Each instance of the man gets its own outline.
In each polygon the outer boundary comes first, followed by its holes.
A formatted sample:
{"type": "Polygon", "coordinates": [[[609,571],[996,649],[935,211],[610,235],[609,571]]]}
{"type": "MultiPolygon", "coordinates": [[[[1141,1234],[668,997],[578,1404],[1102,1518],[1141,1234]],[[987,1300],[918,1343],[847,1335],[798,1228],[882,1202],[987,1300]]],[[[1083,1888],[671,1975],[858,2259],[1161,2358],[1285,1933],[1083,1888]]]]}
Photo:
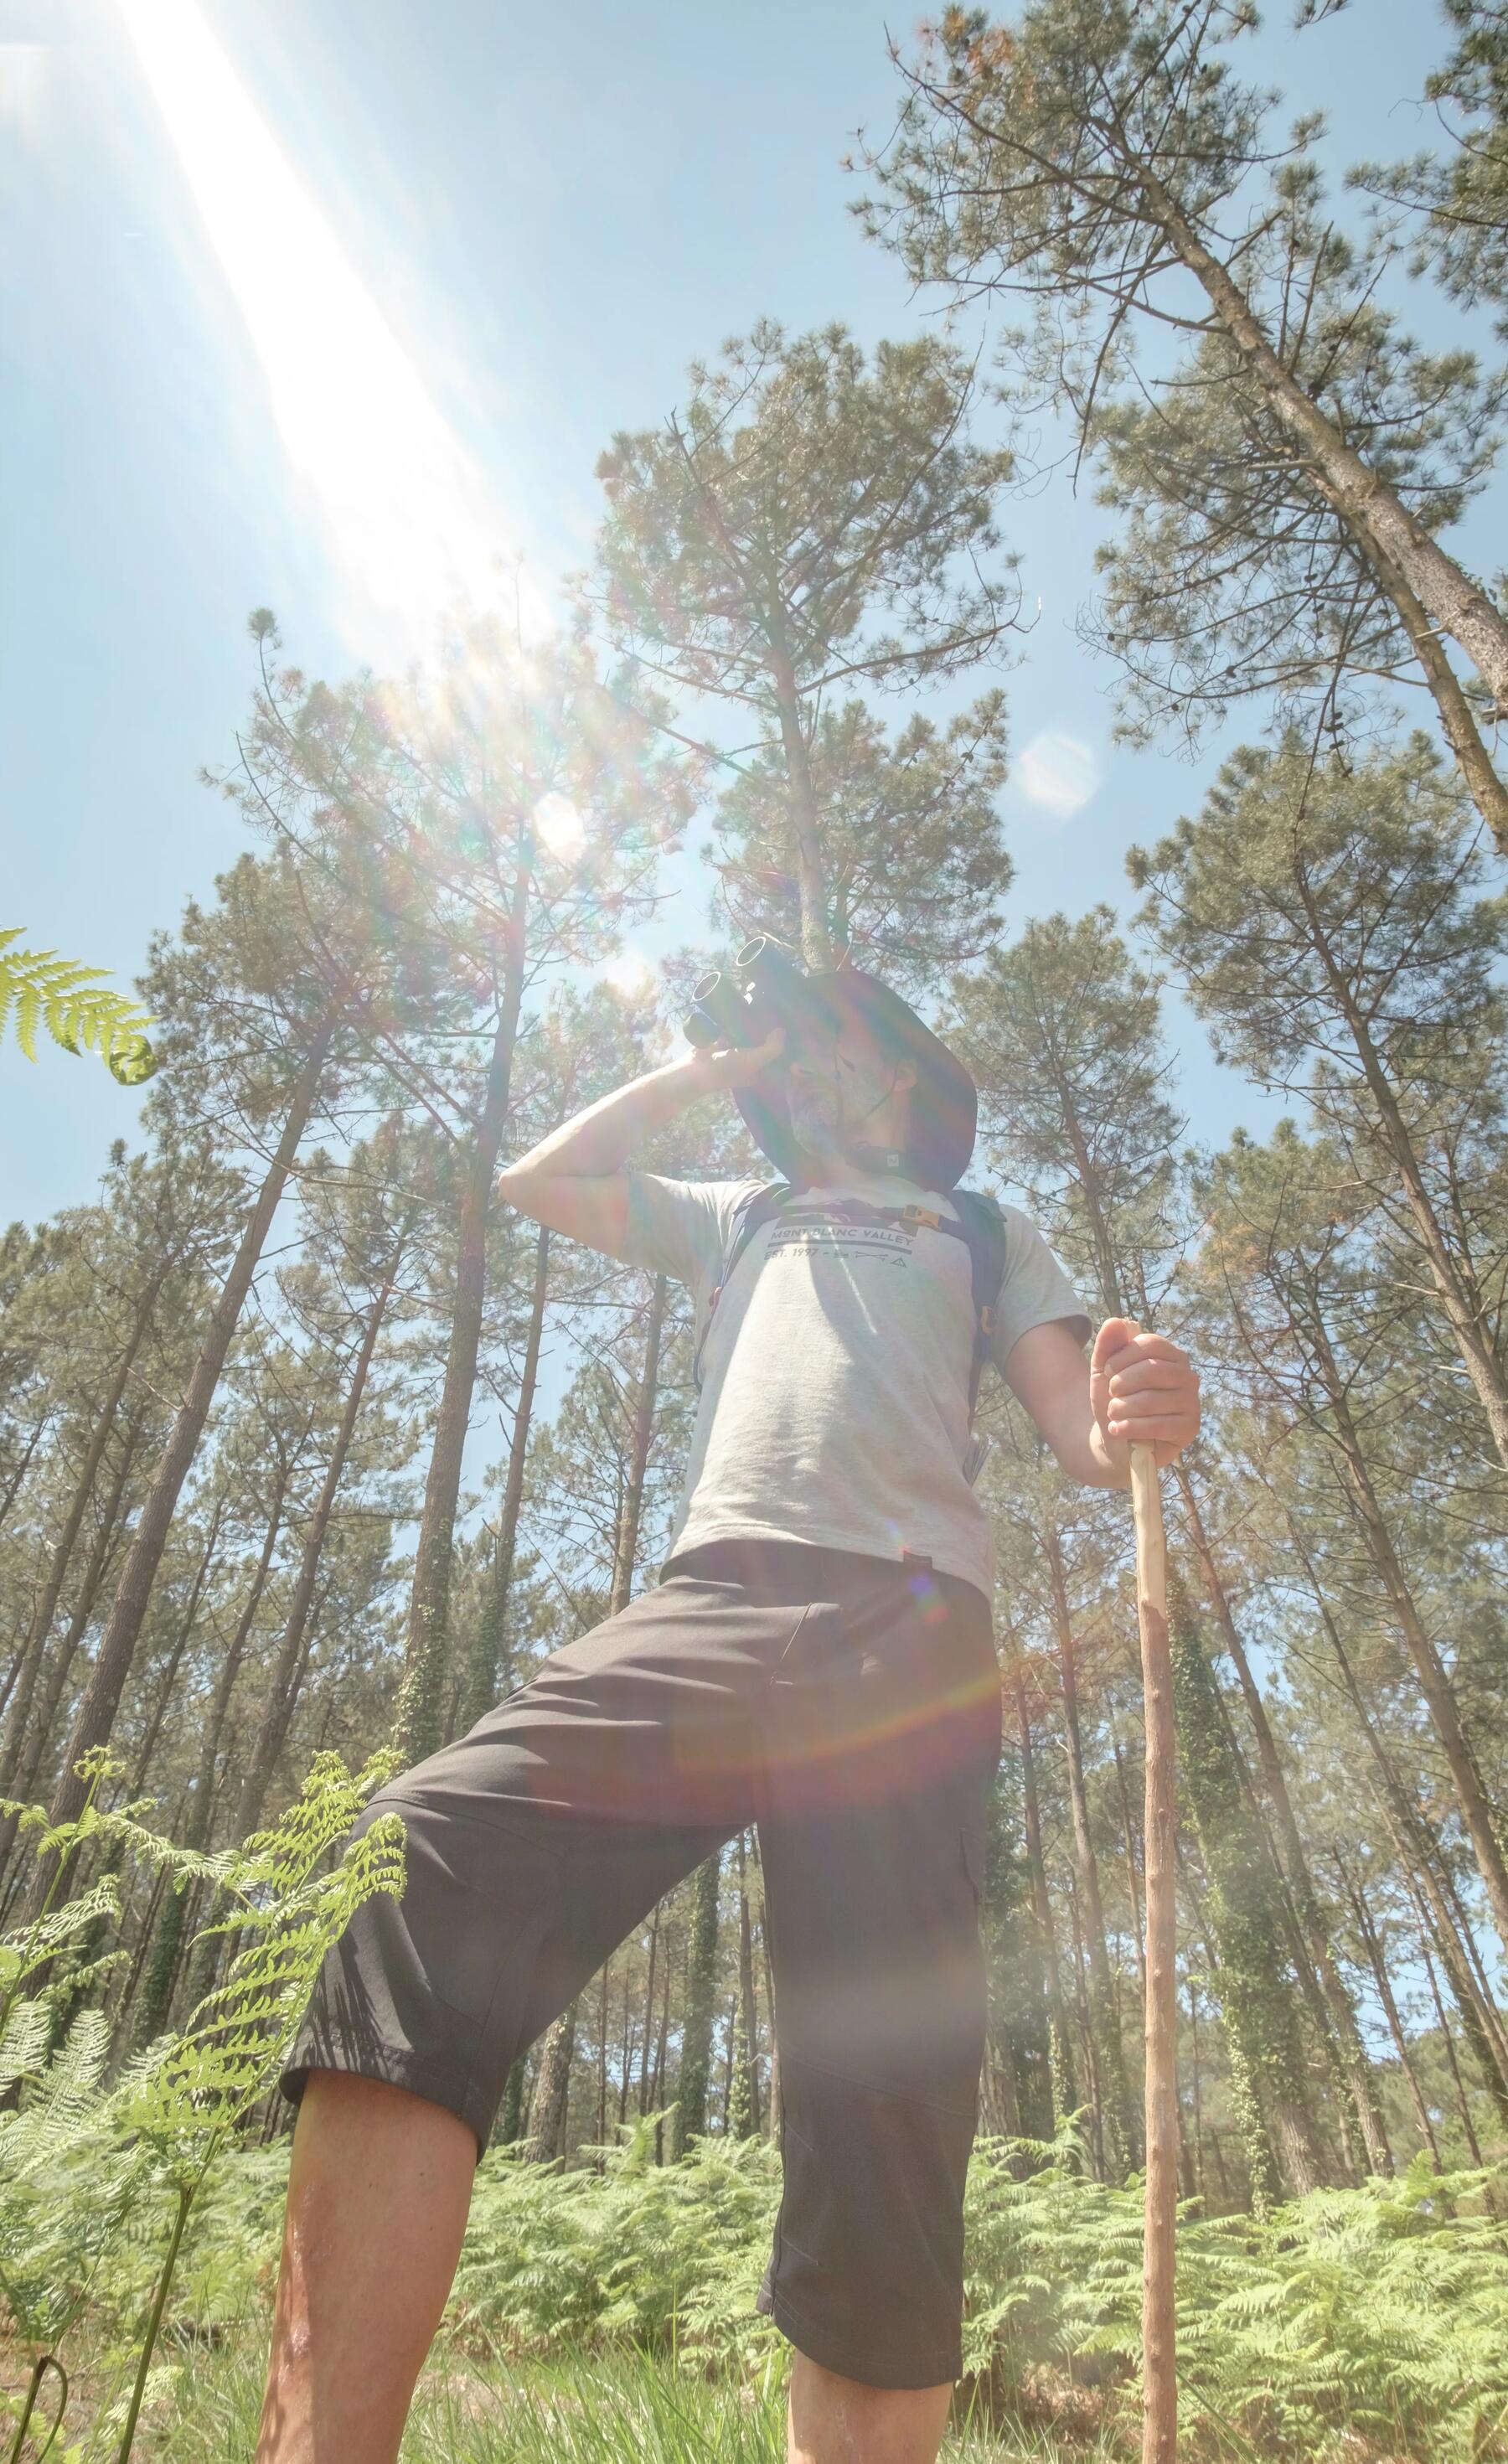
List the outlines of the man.
{"type": "Polygon", "coordinates": [[[329,1958],[284,2082],[301,2100],[259,2464],[389,2464],[452,2277],[474,2172],[511,2066],[666,1892],[752,1820],[760,1832],[782,2087],[783,2197],[761,2303],[795,2346],[788,2431],[791,2464],[932,2464],[959,2365],[964,2178],[975,2124],[985,2013],[978,1907],[987,1801],[1000,1743],[988,1520],[966,1477],[976,1347],[989,1353],[1071,1476],[1125,1487],[1132,1441],[1169,1460],[1197,1430],[1198,1379],[1178,1347],[1112,1319],[1084,1358],[1087,1317],[1027,1218],[997,1215],[998,1291],[981,1305],[960,1179],[973,1141],[975,1091],[960,1062],[886,986],[847,967],[819,979],[793,1042],[689,1054],[608,1095],[500,1175],[505,1199],[555,1230],[690,1284],[697,1299],[701,1397],[682,1507],[660,1585],[556,1658],[475,1729],[381,1793],[407,1824],[406,1892],[369,1903],[329,1958]],[[627,1169],[644,1141],[714,1089],[732,1090],[792,1185],[751,1216],[747,1184],[674,1182],[627,1169]]]}

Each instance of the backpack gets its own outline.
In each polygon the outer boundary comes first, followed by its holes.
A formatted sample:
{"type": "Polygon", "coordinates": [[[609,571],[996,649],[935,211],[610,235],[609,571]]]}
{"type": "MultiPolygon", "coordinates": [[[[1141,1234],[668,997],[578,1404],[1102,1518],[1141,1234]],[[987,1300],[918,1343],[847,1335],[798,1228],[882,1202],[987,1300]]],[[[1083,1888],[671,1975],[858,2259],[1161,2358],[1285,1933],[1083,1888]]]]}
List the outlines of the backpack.
{"type": "MultiPolygon", "coordinates": [[[[1007,1247],[1006,1222],[996,1199],[984,1193],[956,1188],[950,1195],[958,1214],[955,1221],[917,1205],[883,1210],[853,1199],[838,1210],[841,1220],[863,1224],[898,1223],[925,1227],[962,1240],[970,1253],[974,1331],[967,1397],[971,1431],[1005,1270],[1007,1247]]],[[[738,1202],[693,1358],[692,1375],[700,1392],[702,1356],[716,1307],[737,1265],[760,1227],[778,1219],[795,1193],[790,1184],[777,1182],[749,1192],[738,1202]]],[[[973,1435],[963,1467],[971,1485],[979,1476],[988,1443],[973,1435]]]]}

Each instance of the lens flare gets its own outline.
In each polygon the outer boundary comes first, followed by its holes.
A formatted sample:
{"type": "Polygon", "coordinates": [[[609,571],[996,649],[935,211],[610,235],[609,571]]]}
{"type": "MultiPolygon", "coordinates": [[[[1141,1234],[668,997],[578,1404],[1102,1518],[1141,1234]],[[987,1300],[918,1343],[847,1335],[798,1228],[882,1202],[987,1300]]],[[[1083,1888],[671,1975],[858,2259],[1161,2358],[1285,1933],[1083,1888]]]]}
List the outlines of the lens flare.
{"type": "Polygon", "coordinates": [[[641,952],[630,949],[623,952],[605,965],[602,970],[603,980],[616,992],[627,999],[636,999],[646,991],[654,977],[655,971],[651,961],[641,952]]]}
{"type": "Polygon", "coordinates": [[[585,827],[578,808],[567,797],[557,791],[551,791],[539,799],[534,812],[535,832],[541,845],[558,859],[566,862],[579,853],[585,842],[585,827]]]}
{"type": "Polygon", "coordinates": [[[520,591],[522,619],[533,632],[549,624],[541,593],[517,578],[517,547],[483,472],[438,406],[404,347],[248,91],[195,0],[118,0],[120,14],[211,247],[259,360],[283,448],[327,540],[345,623],[366,650],[426,648],[439,616],[458,603],[492,605],[520,591]]]}

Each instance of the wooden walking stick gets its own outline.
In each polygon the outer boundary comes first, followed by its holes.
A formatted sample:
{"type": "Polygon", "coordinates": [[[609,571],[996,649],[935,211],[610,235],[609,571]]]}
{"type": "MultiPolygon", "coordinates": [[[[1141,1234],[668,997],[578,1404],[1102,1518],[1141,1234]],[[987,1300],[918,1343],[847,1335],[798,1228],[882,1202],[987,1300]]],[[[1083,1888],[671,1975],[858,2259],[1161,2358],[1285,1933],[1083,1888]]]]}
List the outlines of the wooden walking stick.
{"type": "Polygon", "coordinates": [[[1176,2381],[1174,2284],[1177,2171],[1175,1931],[1175,1742],[1167,1606],[1165,1537],[1155,1452],[1149,1444],[1132,1443],[1129,1450],[1146,1728],[1145,1864],[1146,1895],[1145,2026],[1145,2127],[1147,2159],[1144,2242],[1143,2339],[1143,2464],[1173,2464],[1176,2453],[1176,2381]]]}

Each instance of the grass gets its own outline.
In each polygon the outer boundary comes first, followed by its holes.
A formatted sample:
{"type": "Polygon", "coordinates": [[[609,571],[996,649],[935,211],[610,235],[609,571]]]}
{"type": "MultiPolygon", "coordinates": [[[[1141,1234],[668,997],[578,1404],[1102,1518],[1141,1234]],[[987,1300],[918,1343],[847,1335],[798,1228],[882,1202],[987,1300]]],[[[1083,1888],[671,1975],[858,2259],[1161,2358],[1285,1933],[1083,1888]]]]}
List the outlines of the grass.
{"type": "MultiPolygon", "coordinates": [[[[752,2381],[717,2383],[649,2357],[627,2355],[482,2368],[448,2354],[426,2373],[403,2450],[403,2464],[784,2464],[784,2366],[772,2367],[752,2381]]],[[[262,2343],[249,2335],[232,2344],[189,2356],[171,2403],[161,2399],[140,2453],[151,2464],[243,2464],[252,2452],[261,2387],[262,2343]]],[[[951,2432],[943,2451],[950,2464],[999,2464],[1002,2457],[1059,2464],[1065,2452],[1046,2434],[1012,2431],[1008,2446],[981,2421],[965,2418],[951,2432]]],[[[1074,2464],[1096,2464],[1097,2449],[1075,2442],[1074,2464]]]]}

